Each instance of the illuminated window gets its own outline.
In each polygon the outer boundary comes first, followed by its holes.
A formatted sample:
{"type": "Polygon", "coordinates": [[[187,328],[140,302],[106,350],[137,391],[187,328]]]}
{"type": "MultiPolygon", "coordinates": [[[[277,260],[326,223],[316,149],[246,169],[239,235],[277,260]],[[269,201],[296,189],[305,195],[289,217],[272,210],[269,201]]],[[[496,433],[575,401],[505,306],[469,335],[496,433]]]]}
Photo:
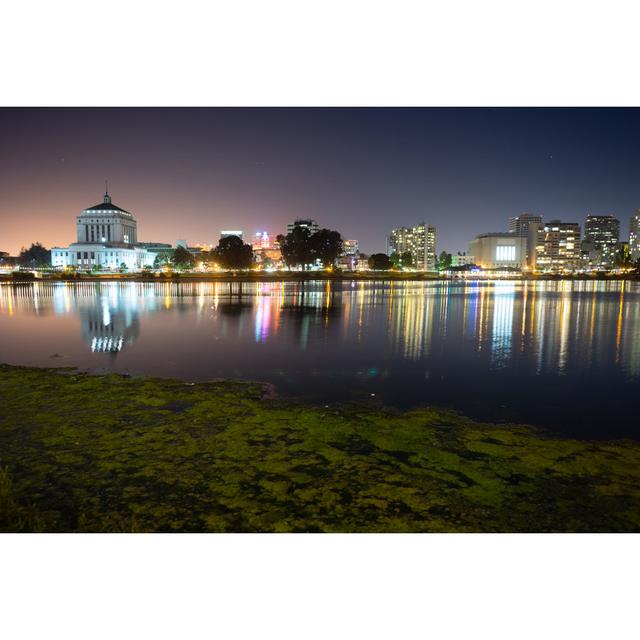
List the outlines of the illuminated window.
{"type": "Polygon", "coordinates": [[[496,262],[509,261],[515,261],[516,248],[515,245],[498,245],[496,248],[496,262]]]}

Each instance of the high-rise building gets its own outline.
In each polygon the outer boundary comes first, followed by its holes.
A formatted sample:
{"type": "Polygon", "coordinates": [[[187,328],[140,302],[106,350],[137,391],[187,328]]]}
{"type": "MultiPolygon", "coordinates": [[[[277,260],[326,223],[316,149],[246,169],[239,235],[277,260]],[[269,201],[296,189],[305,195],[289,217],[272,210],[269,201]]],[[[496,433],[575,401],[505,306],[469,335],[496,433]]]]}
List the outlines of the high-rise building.
{"type": "Polygon", "coordinates": [[[288,224],[287,229],[287,233],[291,233],[295,227],[300,227],[309,229],[311,236],[319,230],[319,225],[315,220],[311,219],[297,219],[293,222],[288,224]]]}
{"type": "Polygon", "coordinates": [[[388,254],[397,253],[400,255],[407,252],[411,254],[414,267],[419,270],[427,271],[431,271],[435,270],[436,258],[436,231],[435,226],[423,223],[411,228],[402,227],[393,229],[387,243],[387,250],[388,254]]]}
{"type": "Polygon", "coordinates": [[[241,230],[221,230],[220,235],[220,239],[227,237],[233,236],[237,236],[238,238],[243,239],[243,231],[241,230]]]}
{"type": "Polygon", "coordinates": [[[252,247],[254,251],[258,251],[262,249],[269,249],[271,244],[269,234],[265,231],[255,233],[255,235],[252,243],[252,247]]]}
{"type": "Polygon", "coordinates": [[[541,271],[558,272],[567,270],[572,271],[579,267],[581,254],[580,239],[580,227],[579,223],[562,222],[558,220],[553,220],[538,228],[537,233],[536,258],[536,268],[541,271]]]}
{"type": "Polygon", "coordinates": [[[532,224],[542,224],[543,221],[542,216],[535,214],[527,213],[523,213],[518,216],[510,217],[508,223],[508,231],[517,235],[524,236],[528,236],[529,226],[532,224]]]}
{"type": "Polygon", "coordinates": [[[588,215],[586,218],[584,240],[591,242],[596,253],[596,266],[600,268],[609,268],[613,266],[618,248],[620,225],[620,221],[612,215],[588,215]]]}
{"type": "Polygon", "coordinates": [[[343,240],[342,245],[342,252],[338,259],[338,267],[349,270],[356,270],[359,258],[359,242],[356,240],[343,240]]]}
{"type": "Polygon", "coordinates": [[[76,218],[77,241],[67,247],[52,247],[52,266],[62,268],[71,266],[86,270],[98,268],[117,269],[123,265],[131,270],[153,265],[155,255],[137,243],[137,223],[133,214],[112,203],[110,195],[106,191],[103,202],[83,210],[76,218]]]}
{"type": "Polygon", "coordinates": [[[531,269],[535,269],[536,255],[537,231],[543,224],[542,216],[535,214],[527,213],[523,213],[518,216],[509,218],[508,225],[508,231],[515,235],[528,238],[525,253],[525,261],[524,268],[531,269]]]}
{"type": "Polygon", "coordinates": [[[348,240],[344,239],[343,242],[343,255],[357,256],[359,253],[359,242],[356,240],[348,240]]]}
{"type": "Polygon", "coordinates": [[[640,209],[637,209],[635,214],[630,218],[629,245],[629,254],[632,261],[637,261],[640,257],[640,209]]]}
{"type": "Polygon", "coordinates": [[[477,265],[485,269],[499,269],[503,268],[522,269],[526,263],[526,254],[527,238],[510,232],[482,233],[469,243],[469,254],[473,256],[477,265]]]}
{"type": "Polygon", "coordinates": [[[268,231],[256,232],[252,245],[254,256],[257,263],[263,263],[268,260],[272,263],[277,263],[281,260],[280,246],[273,236],[269,236],[268,231]]]}

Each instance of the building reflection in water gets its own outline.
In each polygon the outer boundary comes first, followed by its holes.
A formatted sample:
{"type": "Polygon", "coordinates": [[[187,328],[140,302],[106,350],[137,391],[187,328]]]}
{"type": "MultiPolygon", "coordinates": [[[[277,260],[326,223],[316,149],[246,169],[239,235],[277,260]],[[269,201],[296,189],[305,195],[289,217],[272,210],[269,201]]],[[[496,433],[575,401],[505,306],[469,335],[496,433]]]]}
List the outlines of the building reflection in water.
{"type": "Polygon", "coordinates": [[[499,282],[494,286],[493,293],[493,315],[491,345],[491,359],[494,366],[499,367],[505,367],[510,359],[513,337],[515,286],[512,282],[499,282]]]}
{"type": "Polygon", "coordinates": [[[394,358],[410,363],[435,360],[463,367],[475,361],[491,371],[513,367],[534,375],[548,374],[561,375],[609,366],[617,368],[629,377],[640,374],[640,284],[633,282],[595,281],[491,282],[324,282],[224,283],[27,283],[15,286],[0,284],[0,319],[6,336],[23,315],[45,319],[54,316],[78,317],[83,340],[94,353],[116,353],[133,345],[144,329],[145,317],[180,319],[182,324],[159,349],[178,353],[181,342],[223,340],[246,350],[274,345],[285,350],[308,350],[319,345],[323,356],[348,349],[355,367],[369,359],[379,362],[394,358]]]}

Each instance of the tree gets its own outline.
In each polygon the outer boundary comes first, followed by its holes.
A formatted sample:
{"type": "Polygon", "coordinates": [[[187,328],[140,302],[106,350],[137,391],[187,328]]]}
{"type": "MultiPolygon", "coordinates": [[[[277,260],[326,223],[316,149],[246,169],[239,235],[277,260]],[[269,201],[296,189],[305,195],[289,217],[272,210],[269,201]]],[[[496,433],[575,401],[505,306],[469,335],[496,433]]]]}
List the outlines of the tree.
{"type": "Polygon", "coordinates": [[[452,255],[444,251],[442,251],[436,263],[436,268],[439,270],[445,270],[450,268],[452,263],[452,255]]]}
{"type": "Polygon", "coordinates": [[[334,265],[336,260],[341,253],[343,245],[341,236],[339,232],[323,228],[319,230],[314,234],[310,236],[309,241],[312,257],[314,261],[319,260],[325,268],[334,265]]]}
{"type": "Polygon", "coordinates": [[[400,258],[401,268],[412,268],[414,265],[414,261],[411,252],[405,250],[402,254],[400,258]]]}
{"type": "Polygon", "coordinates": [[[128,270],[128,268],[125,262],[123,262],[120,264],[119,271],[121,273],[126,273],[128,270]]]}
{"type": "Polygon", "coordinates": [[[192,269],[195,265],[195,257],[188,250],[181,246],[177,246],[173,253],[172,261],[175,266],[180,269],[192,269]]]}
{"type": "Polygon", "coordinates": [[[412,254],[408,251],[406,251],[401,254],[394,252],[389,256],[389,258],[394,268],[400,269],[405,268],[409,268],[413,267],[413,259],[412,254]]]}
{"type": "Polygon", "coordinates": [[[51,251],[45,248],[40,242],[35,242],[28,250],[23,247],[19,255],[19,265],[33,268],[38,267],[51,267],[51,251]]]}
{"type": "Polygon", "coordinates": [[[386,254],[382,253],[377,253],[371,255],[368,260],[368,264],[371,269],[376,270],[389,270],[393,265],[390,259],[386,254]]]}
{"type": "Polygon", "coordinates": [[[304,269],[309,265],[313,265],[316,261],[320,261],[324,267],[333,266],[336,260],[342,251],[342,239],[339,232],[328,229],[320,229],[314,234],[306,227],[295,226],[292,231],[285,236],[281,235],[277,236],[284,262],[290,267],[300,266],[304,269]]]}
{"type": "Polygon", "coordinates": [[[157,269],[162,267],[168,264],[171,264],[173,258],[173,254],[174,254],[173,250],[166,250],[157,253],[153,263],[153,267],[157,269]]]}
{"type": "Polygon", "coordinates": [[[253,251],[251,245],[243,243],[242,238],[232,235],[221,238],[214,252],[214,258],[221,267],[228,269],[249,269],[253,263],[253,251]]]}
{"type": "Polygon", "coordinates": [[[278,235],[277,240],[279,244],[283,260],[287,266],[291,267],[300,266],[305,269],[307,265],[312,264],[313,258],[310,240],[311,236],[311,232],[307,227],[295,226],[291,232],[286,235],[278,235]]]}

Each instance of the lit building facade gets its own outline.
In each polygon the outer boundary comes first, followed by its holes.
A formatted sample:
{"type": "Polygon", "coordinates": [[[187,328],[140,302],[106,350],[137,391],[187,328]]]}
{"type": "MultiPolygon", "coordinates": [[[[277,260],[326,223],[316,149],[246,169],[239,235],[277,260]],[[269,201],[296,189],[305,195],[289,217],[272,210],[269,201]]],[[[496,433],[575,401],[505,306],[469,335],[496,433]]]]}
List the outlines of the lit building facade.
{"type": "Polygon", "coordinates": [[[356,240],[343,240],[342,247],[342,252],[338,259],[338,265],[341,269],[352,270],[356,270],[359,263],[359,257],[360,253],[359,248],[359,242],[356,240]]]}
{"type": "Polygon", "coordinates": [[[243,231],[241,230],[221,230],[220,235],[220,239],[227,238],[225,237],[237,236],[238,238],[243,239],[243,231]]]}
{"type": "MultiPolygon", "coordinates": [[[[469,257],[473,257],[476,264],[484,269],[502,269],[506,268],[522,270],[526,265],[527,238],[510,232],[493,232],[479,235],[469,243],[469,257]]],[[[454,256],[459,258],[462,256],[454,256]]]]}
{"type": "Polygon", "coordinates": [[[295,221],[287,225],[287,234],[291,233],[295,227],[300,227],[309,229],[311,236],[319,230],[319,226],[317,222],[313,219],[296,219],[295,221]]]}
{"type": "Polygon", "coordinates": [[[111,198],[107,192],[104,197],[103,202],[82,211],[76,218],[77,241],[67,247],[52,247],[52,267],[57,268],[75,267],[84,271],[97,268],[115,270],[120,269],[123,265],[129,270],[138,270],[153,264],[156,255],[137,243],[137,222],[131,213],[112,203],[111,198]]]}
{"type": "Polygon", "coordinates": [[[275,266],[280,265],[282,257],[279,243],[265,231],[255,233],[252,246],[255,261],[259,264],[264,263],[270,263],[275,266]]]}
{"type": "Polygon", "coordinates": [[[452,267],[458,267],[472,265],[476,264],[475,261],[476,259],[474,255],[464,254],[458,254],[456,255],[452,255],[451,264],[452,267]]]}
{"type": "Polygon", "coordinates": [[[580,244],[580,227],[579,223],[562,222],[558,220],[553,220],[540,227],[537,231],[536,258],[536,270],[548,272],[573,271],[580,266],[581,249],[580,244]]]}
{"type": "Polygon", "coordinates": [[[518,216],[510,217],[508,223],[508,231],[517,235],[526,236],[528,235],[530,225],[535,224],[542,224],[543,221],[542,216],[536,214],[524,213],[518,216]]]}
{"type": "Polygon", "coordinates": [[[620,226],[620,221],[612,215],[588,215],[586,218],[585,227],[584,240],[592,245],[595,256],[595,267],[607,269],[613,267],[618,249],[620,226]]]}
{"type": "Polygon", "coordinates": [[[637,261],[640,257],[640,210],[639,208],[630,220],[629,243],[629,254],[632,261],[637,261]]]}
{"type": "Polygon", "coordinates": [[[511,217],[508,221],[508,231],[513,234],[527,238],[527,242],[525,258],[525,267],[529,270],[535,270],[536,260],[537,232],[543,225],[543,221],[542,216],[530,213],[523,213],[518,216],[511,217]]]}
{"type": "Polygon", "coordinates": [[[410,253],[412,257],[413,265],[417,270],[424,271],[434,271],[436,263],[436,227],[423,222],[412,228],[401,227],[392,230],[387,243],[387,251],[388,255],[395,253],[401,255],[406,252],[410,253]]]}

